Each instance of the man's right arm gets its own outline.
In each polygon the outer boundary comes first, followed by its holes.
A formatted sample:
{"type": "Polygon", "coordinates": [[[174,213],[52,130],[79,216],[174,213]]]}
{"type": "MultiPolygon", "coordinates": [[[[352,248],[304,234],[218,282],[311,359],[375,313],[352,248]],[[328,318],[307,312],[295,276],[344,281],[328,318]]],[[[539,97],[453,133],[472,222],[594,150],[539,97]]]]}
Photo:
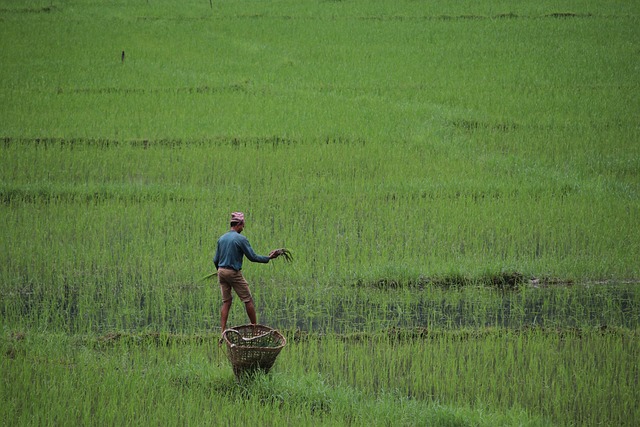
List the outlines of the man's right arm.
{"type": "Polygon", "coordinates": [[[264,256],[256,254],[249,243],[248,239],[244,238],[241,242],[241,248],[244,254],[249,260],[253,262],[264,263],[268,263],[271,258],[268,256],[264,256]]]}

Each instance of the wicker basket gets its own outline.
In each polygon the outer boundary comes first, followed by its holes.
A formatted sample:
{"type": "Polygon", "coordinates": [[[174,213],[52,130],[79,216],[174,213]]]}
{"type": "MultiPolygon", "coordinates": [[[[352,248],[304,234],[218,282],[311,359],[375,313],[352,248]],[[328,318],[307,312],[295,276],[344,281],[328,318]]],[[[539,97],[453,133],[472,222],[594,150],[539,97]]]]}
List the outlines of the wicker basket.
{"type": "Polygon", "coordinates": [[[286,340],[282,334],[276,330],[263,325],[251,325],[249,324],[228,329],[224,331],[223,337],[227,347],[227,356],[233,368],[234,373],[238,378],[243,375],[252,373],[259,370],[266,373],[270,370],[282,348],[286,345],[286,340]]]}

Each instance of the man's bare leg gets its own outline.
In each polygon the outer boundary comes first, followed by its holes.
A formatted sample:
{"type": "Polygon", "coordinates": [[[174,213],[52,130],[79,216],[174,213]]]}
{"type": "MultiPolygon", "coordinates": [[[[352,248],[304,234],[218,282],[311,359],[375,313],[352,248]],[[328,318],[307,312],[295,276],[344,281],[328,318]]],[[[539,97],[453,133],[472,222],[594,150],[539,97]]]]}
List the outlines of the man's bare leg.
{"type": "Polygon", "coordinates": [[[221,327],[223,333],[226,329],[226,326],[230,308],[232,303],[232,300],[228,300],[230,301],[223,302],[221,310],[221,327]]]}
{"type": "Polygon", "coordinates": [[[245,302],[245,306],[247,314],[252,325],[256,325],[257,324],[257,320],[255,308],[254,304],[252,300],[245,302]]]}

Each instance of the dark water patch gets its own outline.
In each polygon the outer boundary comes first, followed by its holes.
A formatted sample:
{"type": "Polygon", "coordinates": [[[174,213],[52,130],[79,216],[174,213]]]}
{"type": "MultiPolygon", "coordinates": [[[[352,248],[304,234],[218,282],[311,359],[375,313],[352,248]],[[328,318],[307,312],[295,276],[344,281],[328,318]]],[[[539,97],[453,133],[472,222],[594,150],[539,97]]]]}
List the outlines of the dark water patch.
{"type": "Polygon", "coordinates": [[[573,286],[575,283],[573,279],[564,279],[556,277],[548,276],[541,276],[539,277],[532,277],[528,282],[532,287],[537,288],[541,287],[543,288],[556,286],[560,286],[564,287],[569,286],[573,286]]]}
{"type": "Polygon", "coordinates": [[[147,202],[184,202],[197,200],[197,196],[187,196],[178,191],[172,191],[164,189],[156,189],[134,188],[123,190],[103,188],[97,189],[60,189],[40,187],[24,188],[15,187],[11,188],[0,188],[0,204],[7,205],[20,203],[35,204],[44,204],[70,203],[94,205],[109,201],[116,201],[137,204],[147,202]]]}
{"type": "MultiPolygon", "coordinates": [[[[259,314],[268,323],[284,328],[298,328],[303,331],[347,332],[377,329],[390,324],[403,328],[421,327],[453,329],[486,327],[519,328],[530,326],[595,327],[613,327],[636,328],[640,323],[638,291],[628,287],[636,285],[605,285],[594,287],[583,285],[536,288],[522,284],[517,291],[500,289],[479,288],[479,292],[462,288],[442,289],[444,293],[427,291],[414,293],[410,300],[405,300],[405,292],[390,288],[383,289],[367,288],[356,290],[358,297],[348,301],[338,297],[321,303],[326,305],[321,311],[303,298],[293,304],[298,315],[291,317],[291,300],[289,306],[259,314]]],[[[271,310],[278,303],[271,302],[271,310]]]]}
{"type": "MultiPolygon", "coordinates": [[[[360,21],[412,23],[427,22],[461,22],[523,20],[559,20],[596,18],[619,19],[636,19],[631,15],[625,15],[609,14],[611,15],[571,12],[553,12],[536,15],[522,15],[512,12],[504,12],[492,14],[450,14],[428,15],[394,14],[364,15],[334,14],[299,15],[289,14],[259,13],[249,13],[225,14],[217,14],[197,16],[161,16],[143,15],[132,17],[126,19],[143,24],[151,24],[167,22],[178,23],[217,21],[225,21],[246,20],[250,21],[267,20],[272,21],[323,22],[360,21]]],[[[324,0],[325,3],[334,3],[343,2],[348,0],[324,0]]],[[[17,10],[4,9],[8,12],[14,12],[17,10]]],[[[33,8],[34,12],[39,9],[33,8]]]]}
{"type": "MultiPolygon", "coordinates": [[[[539,278],[537,286],[532,286],[516,272],[505,272],[497,277],[487,275],[488,285],[471,287],[460,286],[460,282],[467,283],[469,278],[453,275],[441,279],[447,283],[438,289],[423,277],[415,283],[400,280],[369,283],[365,281],[354,287],[335,287],[333,291],[320,293],[316,296],[300,293],[294,298],[284,298],[277,293],[269,294],[267,290],[257,299],[258,318],[261,323],[280,329],[299,330],[295,339],[303,339],[309,333],[354,333],[394,328],[416,330],[498,328],[517,329],[537,327],[552,328],[595,328],[605,330],[622,328],[637,329],[640,325],[640,289],[637,282],[625,284],[576,284],[569,286],[570,281],[539,278]]],[[[139,282],[128,298],[122,298],[126,289],[133,289],[135,281],[98,281],[82,284],[62,281],[52,288],[35,282],[0,291],[0,316],[6,324],[33,325],[40,328],[101,334],[104,344],[137,340],[148,330],[167,331],[162,334],[151,334],[145,339],[155,339],[163,345],[180,340],[184,333],[204,330],[203,339],[213,334],[219,337],[219,301],[203,297],[203,289],[188,283],[160,288],[139,282]]],[[[237,318],[245,320],[243,307],[237,303],[232,308],[237,318]]]]}
{"type": "Polygon", "coordinates": [[[13,312],[17,313],[20,317],[26,317],[35,312],[41,311],[40,310],[44,304],[45,298],[41,288],[34,283],[27,282],[13,289],[4,290],[4,291],[0,293],[0,299],[12,303],[12,310],[8,309],[9,304],[0,304],[0,313],[4,319],[13,312]]]}
{"type": "MultiPolygon", "coordinates": [[[[261,13],[249,13],[215,17],[212,19],[229,20],[235,19],[240,20],[260,20],[264,19],[290,21],[290,20],[301,21],[325,21],[329,22],[357,20],[362,21],[397,22],[415,22],[438,21],[465,21],[509,19],[533,18],[529,16],[521,16],[511,12],[492,15],[466,14],[454,15],[362,15],[357,16],[349,15],[319,15],[315,16],[282,14],[276,15],[261,13]]],[[[140,17],[139,20],[151,21],[158,20],[167,20],[166,18],[140,17]]],[[[346,0],[325,0],[328,2],[338,2],[346,0]]]]}
{"type": "MultiPolygon", "coordinates": [[[[470,276],[459,274],[453,274],[430,277],[426,277],[422,276],[414,279],[398,278],[383,278],[367,282],[361,279],[357,280],[353,285],[357,287],[371,287],[379,289],[396,289],[405,287],[420,290],[429,287],[434,287],[444,289],[458,289],[468,286],[483,286],[503,290],[518,290],[520,286],[530,284],[531,280],[525,277],[522,273],[515,271],[487,273],[477,276],[470,276]]],[[[536,283],[541,283],[539,278],[536,283]]]]}
{"type": "Polygon", "coordinates": [[[519,197],[521,193],[521,189],[511,189],[507,191],[497,189],[493,190],[470,190],[460,191],[462,190],[447,191],[439,189],[425,190],[417,192],[391,192],[381,195],[381,199],[387,203],[395,203],[425,200],[433,201],[438,200],[449,200],[453,201],[462,200],[467,200],[476,203],[484,201],[493,201],[505,199],[513,199],[519,197]]]}
{"type": "Polygon", "coordinates": [[[589,18],[593,16],[591,13],[583,13],[563,12],[553,12],[555,13],[551,13],[544,15],[544,17],[549,18],[569,19],[572,18],[589,18]]]}
{"type": "Polygon", "coordinates": [[[26,351],[20,343],[26,338],[26,333],[21,331],[12,331],[7,337],[6,342],[5,340],[6,345],[4,349],[4,355],[7,360],[13,360],[26,355],[26,351]]]}
{"type": "MultiPolygon", "coordinates": [[[[278,135],[263,135],[265,136],[245,137],[222,136],[204,139],[158,138],[123,140],[104,138],[92,138],[74,137],[70,138],[46,137],[27,138],[23,137],[1,137],[0,141],[6,148],[18,145],[27,145],[45,149],[55,149],[59,148],[72,149],[76,147],[86,147],[107,149],[115,147],[126,146],[144,149],[148,149],[156,147],[165,148],[180,148],[190,146],[221,146],[228,145],[236,147],[248,147],[269,146],[276,147],[297,145],[300,141],[295,139],[278,135]]],[[[344,143],[351,141],[345,138],[340,141],[344,143]]]]}
{"type": "Polygon", "coordinates": [[[53,306],[53,310],[50,315],[52,318],[51,323],[61,323],[66,326],[67,331],[72,333],[76,331],[78,324],[76,321],[79,311],[78,303],[79,291],[79,287],[68,283],[63,283],[54,299],[53,306]]]}
{"type": "Polygon", "coordinates": [[[45,149],[57,149],[62,148],[72,150],[76,147],[87,147],[103,149],[108,149],[126,146],[144,149],[159,148],[170,148],[221,146],[227,145],[238,148],[253,148],[270,147],[277,148],[294,146],[305,143],[322,143],[328,145],[355,146],[365,146],[368,142],[364,138],[339,135],[330,135],[307,141],[279,135],[245,136],[227,136],[223,135],[214,137],[193,139],[171,138],[148,138],[124,140],[105,138],[96,138],[74,137],[67,138],[53,137],[14,137],[8,136],[0,137],[0,143],[6,148],[21,145],[25,145],[45,149]]]}
{"type": "Polygon", "coordinates": [[[234,137],[224,141],[228,142],[231,145],[237,147],[269,146],[275,147],[296,145],[299,141],[288,137],[284,137],[276,135],[270,135],[272,136],[251,137],[253,138],[241,137],[234,137]]]}
{"type": "Polygon", "coordinates": [[[250,91],[251,85],[251,81],[246,81],[227,85],[215,86],[204,85],[189,87],[167,88],[150,88],[134,87],[130,88],[116,87],[82,88],[68,88],[58,87],[55,94],[80,94],[103,95],[137,95],[176,94],[211,94],[235,92],[242,92],[246,93],[250,91]]]}
{"type": "Polygon", "coordinates": [[[521,273],[516,271],[511,271],[509,272],[487,273],[479,278],[478,282],[489,287],[501,290],[516,290],[530,281],[521,273]]]}
{"type": "Polygon", "coordinates": [[[16,137],[6,136],[0,138],[1,141],[5,148],[21,145],[27,145],[43,149],[68,148],[72,149],[77,146],[88,146],[100,148],[107,148],[121,145],[125,142],[119,140],[104,138],[90,138],[74,137],[70,138],[50,137],[16,137]]]}
{"type": "Polygon", "coordinates": [[[186,22],[203,21],[207,21],[211,19],[211,17],[206,15],[202,16],[171,16],[153,16],[144,15],[133,18],[137,21],[142,22],[186,22]]]}
{"type": "Polygon", "coordinates": [[[399,22],[426,21],[470,21],[475,20],[500,19],[513,19],[519,17],[514,14],[501,14],[493,16],[478,15],[472,14],[463,14],[461,15],[422,15],[418,16],[404,15],[373,15],[356,17],[356,19],[368,21],[395,21],[399,22]]]}
{"type": "Polygon", "coordinates": [[[454,20],[477,20],[488,19],[490,18],[486,16],[469,14],[467,15],[440,15],[432,18],[432,19],[439,20],[449,21],[454,20]]]}
{"type": "Polygon", "coordinates": [[[0,8],[0,13],[6,13],[27,14],[31,14],[50,13],[55,12],[59,10],[57,6],[53,5],[48,5],[50,6],[38,7],[16,8],[15,9],[9,8],[0,8]]]}
{"type": "Polygon", "coordinates": [[[344,136],[336,135],[331,136],[324,137],[324,143],[327,145],[346,145],[351,146],[355,145],[366,146],[366,140],[362,138],[356,137],[358,138],[352,138],[344,136]]]}
{"type": "Polygon", "coordinates": [[[508,13],[502,13],[492,16],[496,19],[515,19],[520,18],[520,16],[514,13],[510,12],[508,13]]]}
{"type": "MultiPolygon", "coordinates": [[[[403,23],[438,22],[449,22],[453,23],[460,22],[522,20],[557,20],[603,18],[612,19],[623,19],[634,18],[629,15],[596,15],[589,12],[581,12],[561,11],[538,14],[525,14],[521,15],[511,11],[489,14],[472,13],[452,14],[435,14],[431,15],[421,14],[371,14],[367,15],[331,14],[301,15],[261,13],[242,13],[231,15],[218,15],[198,17],[141,17],[135,18],[141,21],[171,21],[218,20],[224,21],[239,20],[302,21],[324,21],[328,22],[349,21],[359,21],[403,23]]],[[[336,3],[347,0],[325,0],[324,3],[336,3]]]]}
{"type": "MultiPolygon", "coordinates": [[[[438,15],[420,15],[416,16],[408,15],[380,15],[362,16],[355,18],[360,20],[383,21],[468,21],[491,20],[535,19],[546,18],[554,19],[587,18],[593,17],[592,13],[553,12],[541,16],[529,15],[521,15],[511,12],[507,12],[490,15],[470,14],[450,15],[446,14],[438,15]]],[[[338,17],[333,18],[338,20],[338,17]]]]}
{"type": "Polygon", "coordinates": [[[451,125],[456,129],[470,133],[482,130],[500,133],[506,133],[515,131],[520,128],[519,124],[506,122],[490,123],[467,119],[459,119],[451,121],[451,125]]]}
{"type": "Polygon", "coordinates": [[[62,328],[66,332],[76,332],[78,324],[80,290],[78,286],[67,283],[63,280],[55,289],[48,290],[40,283],[28,281],[22,285],[0,291],[0,318],[4,319],[16,316],[23,321],[52,325],[62,328]]]}

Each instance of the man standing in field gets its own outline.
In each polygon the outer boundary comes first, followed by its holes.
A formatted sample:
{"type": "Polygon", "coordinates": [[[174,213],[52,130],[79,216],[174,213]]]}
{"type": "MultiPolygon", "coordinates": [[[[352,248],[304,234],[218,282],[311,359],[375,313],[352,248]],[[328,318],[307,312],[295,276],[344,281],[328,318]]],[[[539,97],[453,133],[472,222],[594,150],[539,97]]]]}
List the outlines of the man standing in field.
{"type": "Polygon", "coordinates": [[[222,294],[221,323],[222,333],[226,330],[227,319],[232,302],[232,288],[244,304],[251,324],[257,324],[256,312],[249,286],[242,273],[242,263],[245,255],[251,262],[266,263],[282,254],[282,250],[272,250],[268,256],[259,255],[255,253],[246,237],[241,235],[245,227],[244,214],[240,212],[233,212],[231,216],[230,230],[219,238],[213,261],[218,273],[218,280],[222,294]]]}

